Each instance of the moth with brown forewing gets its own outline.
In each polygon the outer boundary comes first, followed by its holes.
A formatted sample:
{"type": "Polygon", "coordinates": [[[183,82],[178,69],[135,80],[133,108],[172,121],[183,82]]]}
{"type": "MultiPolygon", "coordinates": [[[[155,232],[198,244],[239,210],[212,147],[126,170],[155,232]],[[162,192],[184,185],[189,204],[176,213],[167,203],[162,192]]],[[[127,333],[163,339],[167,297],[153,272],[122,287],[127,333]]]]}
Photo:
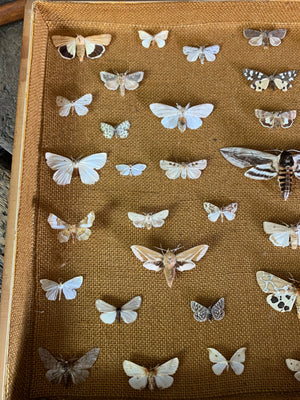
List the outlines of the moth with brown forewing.
{"type": "Polygon", "coordinates": [[[263,224],[264,232],[270,235],[269,239],[275,246],[280,247],[287,247],[290,245],[292,249],[297,249],[300,245],[300,222],[295,225],[286,225],[288,224],[283,225],[269,222],[265,221],[263,224]]]}
{"type": "Polygon", "coordinates": [[[56,358],[46,349],[39,347],[38,351],[39,355],[44,366],[48,370],[45,375],[48,381],[55,383],[63,383],[67,387],[70,383],[77,384],[84,382],[88,378],[89,374],[88,370],[93,366],[97,359],[99,354],[100,348],[94,348],[89,351],[79,359],[73,358],[69,360],[64,360],[61,356],[56,358]]]}
{"type": "Polygon", "coordinates": [[[298,179],[300,179],[300,154],[293,154],[293,152],[297,152],[297,150],[286,150],[280,151],[278,155],[250,149],[237,147],[228,147],[220,150],[221,153],[227,161],[240,168],[245,168],[252,167],[243,174],[249,178],[256,180],[269,180],[277,176],[278,178],[279,186],[284,200],[287,200],[292,190],[292,183],[294,175],[298,179]]]}
{"type": "Polygon", "coordinates": [[[91,59],[95,59],[100,57],[104,54],[105,50],[105,46],[108,46],[110,44],[112,36],[109,34],[100,34],[102,35],[97,35],[85,37],[78,35],[76,37],[62,36],[56,35],[52,36],[52,40],[55,47],[57,47],[60,54],[62,58],[70,60],[76,57],[76,53],[81,63],[83,61],[85,56],[91,59]]]}
{"type": "Polygon", "coordinates": [[[276,129],[280,127],[283,128],[288,128],[292,126],[297,114],[297,110],[284,111],[286,112],[278,111],[271,112],[267,111],[264,111],[259,109],[255,109],[255,115],[259,120],[259,121],[263,127],[271,128],[275,128],[276,129]]]}
{"type": "Polygon", "coordinates": [[[144,76],[144,72],[140,71],[131,74],[127,74],[127,70],[125,73],[117,73],[115,74],[104,71],[100,71],[100,79],[104,82],[104,86],[108,89],[113,91],[119,89],[121,97],[125,96],[125,90],[136,90],[139,86],[139,82],[141,82],[144,76]]]}
{"type": "Polygon", "coordinates": [[[263,91],[269,87],[274,91],[276,87],[280,90],[285,91],[289,90],[292,86],[291,82],[296,78],[298,74],[298,70],[291,70],[276,74],[276,72],[269,76],[259,71],[251,69],[244,69],[243,74],[247,80],[252,82],[250,86],[253,89],[259,92],[263,91]]]}
{"type": "Polygon", "coordinates": [[[167,250],[162,253],[157,252],[149,249],[145,247],[137,245],[133,245],[131,248],[134,254],[139,260],[143,262],[143,266],[147,269],[157,272],[163,270],[167,283],[167,285],[171,288],[174,280],[176,276],[176,270],[181,272],[195,268],[195,264],[194,261],[199,261],[206,253],[208,249],[209,245],[201,245],[197,246],[185,251],[175,255],[177,249],[171,250],[167,250]]]}
{"type": "Polygon", "coordinates": [[[252,46],[263,46],[265,50],[269,47],[269,43],[272,46],[278,46],[281,44],[281,40],[286,36],[287,29],[279,29],[270,31],[268,30],[262,30],[244,29],[243,32],[244,37],[249,40],[249,44],[252,46]]]}

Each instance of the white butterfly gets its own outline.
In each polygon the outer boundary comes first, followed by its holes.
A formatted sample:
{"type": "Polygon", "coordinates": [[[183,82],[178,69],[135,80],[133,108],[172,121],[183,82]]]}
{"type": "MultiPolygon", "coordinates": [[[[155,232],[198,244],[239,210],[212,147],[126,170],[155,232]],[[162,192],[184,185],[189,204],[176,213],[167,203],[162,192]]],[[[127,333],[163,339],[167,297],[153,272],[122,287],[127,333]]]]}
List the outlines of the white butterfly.
{"type": "Polygon", "coordinates": [[[188,128],[193,129],[191,130],[197,129],[202,126],[202,122],[201,118],[205,118],[210,115],[213,110],[214,106],[208,103],[194,106],[190,108],[190,102],[184,107],[177,104],[175,108],[171,106],[159,103],[150,104],[150,108],[154,115],[160,118],[162,118],[161,122],[164,127],[168,129],[173,129],[177,127],[181,131],[179,132],[184,132],[188,128]]]}
{"type": "Polygon", "coordinates": [[[208,214],[208,219],[212,222],[216,222],[221,215],[221,222],[223,222],[224,216],[229,221],[231,221],[235,219],[238,205],[237,203],[232,203],[227,206],[223,207],[220,208],[208,202],[204,202],[203,205],[205,210],[208,214]]]}
{"type": "Polygon", "coordinates": [[[201,175],[201,171],[205,169],[207,165],[207,160],[201,160],[189,163],[177,163],[165,160],[161,160],[160,165],[161,169],[166,170],[166,176],[170,179],[174,180],[180,177],[183,179],[189,178],[190,179],[198,179],[201,175]]]}
{"type": "Polygon", "coordinates": [[[138,31],[139,37],[142,41],[142,46],[146,48],[149,48],[152,43],[152,46],[155,42],[159,48],[161,48],[165,46],[165,42],[168,36],[169,31],[167,30],[159,32],[155,35],[152,35],[144,31],[138,31]]]}
{"type": "Polygon", "coordinates": [[[214,62],[216,58],[215,54],[219,53],[220,47],[219,45],[214,45],[212,46],[202,46],[196,47],[184,46],[183,49],[183,54],[188,56],[187,57],[187,61],[191,62],[195,62],[199,57],[201,64],[204,64],[205,59],[210,62],[214,62]]]}
{"type": "Polygon", "coordinates": [[[129,134],[130,122],[128,121],[124,121],[115,127],[111,125],[106,123],[102,123],[100,124],[104,137],[110,139],[114,137],[114,135],[117,139],[119,137],[123,139],[123,138],[127,138],[129,134]]]}
{"type": "Polygon", "coordinates": [[[211,323],[213,319],[218,321],[223,319],[225,315],[224,309],[225,303],[224,298],[220,298],[213,306],[209,306],[208,308],[194,301],[191,301],[191,308],[194,313],[194,317],[197,321],[201,322],[205,322],[208,319],[211,323]]]}
{"type": "Polygon", "coordinates": [[[145,170],[147,166],[144,164],[137,164],[133,165],[119,164],[121,165],[116,165],[116,169],[120,172],[120,175],[127,176],[137,176],[141,175],[144,170],[145,170]]]}
{"type": "Polygon", "coordinates": [[[250,39],[248,43],[252,46],[263,46],[265,50],[269,47],[269,43],[273,46],[278,46],[281,44],[281,40],[285,37],[287,30],[285,29],[281,29],[270,31],[266,30],[262,30],[244,29],[243,33],[245,38],[250,39]]]}
{"type": "Polygon", "coordinates": [[[286,359],[286,364],[289,370],[290,370],[297,373],[294,374],[294,376],[298,381],[300,381],[300,361],[293,359],[286,359]]]}
{"type": "Polygon", "coordinates": [[[98,153],[79,159],[72,160],[66,157],[52,153],[47,152],[45,156],[47,164],[52,170],[56,170],[53,176],[53,180],[59,185],[65,185],[70,184],[72,176],[74,172],[78,172],[82,183],[92,185],[99,180],[99,175],[95,170],[101,169],[105,164],[107,160],[107,153],[98,153]]]}
{"type": "Polygon", "coordinates": [[[79,289],[81,287],[83,280],[83,276],[78,276],[63,283],[61,282],[58,283],[54,281],[46,279],[41,279],[40,281],[42,288],[46,293],[46,297],[48,300],[55,301],[58,295],[59,302],[61,299],[61,293],[63,293],[67,301],[68,300],[76,299],[77,293],[75,289],[79,289]]]}
{"type": "Polygon", "coordinates": [[[56,99],[56,103],[59,108],[59,115],[63,117],[69,116],[70,110],[72,115],[74,114],[74,109],[77,114],[77,115],[82,116],[87,114],[89,110],[85,106],[90,104],[92,101],[92,94],[87,94],[74,101],[71,101],[61,96],[57,96],[56,99]]]}
{"type": "Polygon", "coordinates": [[[225,359],[225,358],[220,352],[213,348],[208,348],[210,361],[214,363],[212,367],[213,372],[218,376],[222,374],[225,369],[228,371],[230,366],[236,375],[241,375],[244,370],[245,354],[246,348],[244,347],[237,350],[233,355],[229,361],[225,359]]]}
{"type": "Polygon", "coordinates": [[[121,317],[125,323],[128,324],[134,322],[137,318],[137,313],[133,310],[139,309],[141,305],[142,298],[140,296],[136,296],[128,302],[121,307],[116,307],[107,303],[102,300],[96,300],[96,307],[99,312],[101,312],[100,318],[104,323],[108,324],[112,324],[116,319],[120,323],[121,317]]]}
{"type": "Polygon", "coordinates": [[[104,83],[105,87],[110,90],[115,90],[120,89],[120,95],[125,97],[125,90],[136,90],[139,86],[139,82],[141,82],[144,76],[144,72],[140,71],[133,73],[129,74],[125,73],[119,73],[113,74],[105,71],[101,71],[100,74],[101,79],[104,83]]]}
{"type": "Polygon", "coordinates": [[[152,390],[157,386],[158,389],[165,389],[169,387],[173,384],[174,379],[170,375],[174,375],[178,368],[179,362],[178,358],[174,358],[159,366],[149,369],[136,364],[130,361],[125,360],[123,363],[123,368],[128,377],[130,375],[129,383],[132,388],[138,390],[144,389],[148,385],[149,389],[152,390]]]}
{"type": "Polygon", "coordinates": [[[131,212],[128,212],[128,216],[131,221],[132,221],[134,226],[138,228],[144,228],[146,227],[149,231],[153,225],[155,228],[163,226],[165,221],[164,220],[169,214],[169,210],[163,210],[163,211],[153,214],[149,213],[143,214],[139,214],[131,212]]]}
{"type": "Polygon", "coordinates": [[[296,225],[282,225],[269,222],[263,222],[263,226],[265,233],[270,234],[269,240],[276,246],[281,247],[288,247],[290,244],[292,249],[297,249],[298,246],[300,246],[300,222],[296,225]]]}

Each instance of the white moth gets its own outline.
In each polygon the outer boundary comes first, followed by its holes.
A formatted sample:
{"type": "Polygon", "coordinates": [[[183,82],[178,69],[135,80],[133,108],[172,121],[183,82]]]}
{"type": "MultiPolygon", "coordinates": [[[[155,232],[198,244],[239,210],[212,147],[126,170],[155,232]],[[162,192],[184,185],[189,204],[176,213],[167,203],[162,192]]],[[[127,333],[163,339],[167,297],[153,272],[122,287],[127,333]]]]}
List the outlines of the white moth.
{"type": "Polygon", "coordinates": [[[117,139],[119,137],[123,139],[123,138],[127,138],[129,134],[130,123],[129,121],[125,121],[114,127],[115,126],[105,123],[101,123],[100,126],[104,137],[110,139],[114,137],[114,135],[117,139]]]}
{"type": "Polygon", "coordinates": [[[288,128],[292,126],[297,114],[297,110],[292,110],[283,112],[281,111],[277,111],[271,112],[258,109],[255,109],[255,115],[259,120],[259,121],[263,127],[271,128],[275,128],[276,129],[280,127],[283,128],[288,128]]]}
{"type": "Polygon", "coordinates": [[[153,35],[152,35],[144,31],[138,31],[139,37],[142,41],[142,46],[146,48],[148,48],[155,43],[156,43],[159,48],[163,48],[164,47],[166,42],[165,42],[168,37],[169,30],[165,30],[153,35]]]}
{"type": "Polygon", "coordinates": [[[98,311],[101,313],[100,318],[104,323],[108,324],[112,324],[116,319],[120,323],[121,317],[126,324],[133,323],[137,318],[138,314],[134,311],[140,308],[142,300],[141,296],[136,296],[128,302],[121,307],[116,307],[107,303],[102,300],[96,300],[95,304],[98,311]]]}
{"type": "Polygon", "coordinates": [[[63,283],[61,282],[58,283],[54,281],[46,279],[41,279],[40,281],[42,288],[46,293],[46,297],[48,300],[55,301],[58,295],[59,302],[61,299],[62,292],[67,300],[71,300],[76,298],[77,294],[76,289],[79,289],[81,287],[83,280],[83,276],[78,276],[63,283]]]}
{"type": "Polygon", "coordinates": [[[157,386],[158,389],[165,389],[169,387],[173,384],[174,379],[171,375],[175,374],[178,368],[179,362],[178,358],[173,358],[165,363],[150,369],[141,366],[134,363],[130,361],[125,360],[123,363],[123,368],[128,377],[130,375],[129,383],[132,388],[138,390],[144,389],[148,385],[149,389],[152,390],[157,386]]]}
{"type": "Polygon", "coordinates": [[[57,96],[56,99],[56,103],[59,108],[59,115],[63,117],[69,116],[70,110],[72,115],[74,114],[74,109],[76,113],[76,114],[80,116],[83,116],[87,114],[89,110],[84,106],[91,104],[92,100],[92,94],[87,94],[74,101],[71,101],[61,96],[57,96]]]}
{"type": "Polygon", "coordinates": [[[119,164],[121,165],[116,165],[116,169],[120,172],[120,175],[127,176],[137,176],[141,175],[144,170],[145,170],[147,166],[144,164],[133,164],[135,165],[129,164],[130,165],[123,164],[119,164]]]}
{"type": "Polygon", "coordinates": [[[288,247],[290,244],[292,249],[297,249],[298,246],[300,246],[300,222],[296,225],[284,225],[268,222],[263,222],[263,226],[265,233],[270,234],[269,240],[277,247],[288,247]]]}
{"type": "Polygon", "coordinates": [[[249,81],[252,81],[250,87],[256,91],[261,92],[269,87],[273,90],[277,89],[276,88],[285,92],[289,90],[292,86],[291,82],[294,81],[298,74],[298,70],[291,70],[276,74],[276,71],[271,75],[267,75],[259,71],[251,69],[244,69],[243,72],[244,77],[249,81]]]}
{"type": "Polygon", "coordinates": [[[225,315],[224,306],[225,308],[225,303],[224,298],[220,298],[213,306],[208,307],[208,308],[194,301],[191,301],[191,308],[194,314],[195,321],[196,320],[200,322],[204,322],[208,319],[211,323],[213,319],[217,321],[218,321],[223,319],[225,315]]]}
{"type": "Polygon", "coordinates": [[[286,364],[289,370],[292,370],[290,371],[295,372],[294,376],[299,382],[300,380],[300,361],[293,359],[286,359],[286,364]]]}
{"type": "Polygon", "coordinates": [[[219,45],[214,45],[212,46],[202,46],[196,47],[184,46],[183,49],[183,54],[187,56],[187,61],[191,62],[195,62],[199,57],[201,64],[204,64],[205,59],[210,62],[214,62],[216,58],[215,54],[219,53],[220,47],[219,45]]]}
{"type": "Polygon", "coordinates": [[[47,152],[45,156],[47,164],[51,169],[56,171],[53,176],[53,180],[59,185],[65,185],[70,184],[73,173],[79,175],[82,183],[90,185],[95,184],[99,179],[99,174],[95,170],[101,169],[105,164],[107,160],[107,153],[97,153],[80,159],[80,158],[74,160],[63,156],[52,153],[47,152]]]}
{"type": "Polygon", "coordinates": [[[169,210],[164,210],[162,211],[154,214],[148,213],[143,214],[139,214],[131,212],[128,212],[128,216],[131,221],[132,221],[134,226],[138,228],[144,228],[146,227],[149,231],[152,227],[157,228],[163,226],[165,221],[164,220],[168,217],[169,213],[169,210]]]}
{"type": "Polygon", "coordinates": [[[232,203],[227,206],[219,208],[219,207],[212,204],[208,202],[204,202],[203,205],[205,210],[208,214],[208,219],[212,222],[216,222],[220,216],[221,218],[221,222],[223,222],[224,218],[224,217],[229,221],[231,221],[235,219],[238,205],[237,203],[232,203]]]}
{"type": "Polygon", "coordinates": [[[120,89],[120,95],[125,97],[125,90],[136,90],[139,86],[139,82],[141,82],[144,76],[144,72],[140,71],[131,74],[127,74],[127,70],[125,73],[119,73],[113,74],[105,71],[101,71],[100,74],[101,79],[104,83],[105,87],[110,90],[115,90],[120,89]]]}
{"type": "Polygon", "coordinates": [[[168,129],[173,129],[177,127],[181,131],[179,132],[184,132],[188,128],[193,130],[197,129],[202,126],[202,119],[200,118],[205,118],[210,115],[213,110],[214,106],[208,103],[194,106],[190,108],[190,102],[184,107],[177,104],[175,108],[171,106],[159,103],[150,104],[150,108],[154,115],[160,118],[162,118],[161,122],[164,127],[168,129]]]}
{"type": "Polygon", "coordinates": [[[225,369],[228,371],[230,366],[236,375],[241,375],[244,370],[245,354],[246,348],[244,347],[237,350],[233,355],[230,360],[226,360],[226,359],[220,352],[213,348],[208,348],[210,361],[215,364],[212,367],[213,372],[218,376],[222,374],[225,369]]]}
{"type": "Polygon", "coordinates": [[[265,30],[261,30],[245,29],[243,32],[245,38],[249,40],[249,44],[252,46],[263,46],[265,50],[269,47],[269,43],[272,46],[278,46],[281,44],[281,40],[285,37],[287,30],[285,29],[280,29],[271,31],[265,30]]]}
{"type": "Polygon", "coordinates": [[[189,163],[183,163],[185,162],[180,163],[170,162],[172,161],[160,160],[160,168],[166,171],[165,175],[170,179],[174,180],[180,177],[183,179],[189,178],[190,179],[198,179],[201,175],[202,170],[206,169],[207,164],[207,160],[201,160],[189,163]]]}

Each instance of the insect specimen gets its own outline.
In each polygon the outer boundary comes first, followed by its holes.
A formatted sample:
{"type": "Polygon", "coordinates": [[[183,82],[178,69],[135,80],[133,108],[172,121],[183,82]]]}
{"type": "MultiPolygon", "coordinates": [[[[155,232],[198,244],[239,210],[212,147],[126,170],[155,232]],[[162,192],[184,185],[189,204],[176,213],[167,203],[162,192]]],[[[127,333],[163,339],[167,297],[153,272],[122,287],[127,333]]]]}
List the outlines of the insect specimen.
{"type": "Polygon", "coordinates": [[[128,212],[128,216],[131,221],[132,221],[134,226],[138,228],[144,228],[146,227],[149,231],[152,227],[157,228],[163,226],[165,221],[164,220],[168,217],[169,213],[169,210],[164,210],[162,211],[154,214],[148,213],[143,214],[139,214],[131,212],[128,212]]]}
{"type": "Polygon", "coordinates": [[[154,35],[152,35],[146,32],[141,30],[142,31],[138,31],[139,37],[142,41],[142,45],[143,47],[148,48],[156,43],[159,48],[163,48],[164,47],[166,43],[166,39],[168,38],[169,31],[167,30],[162,31],[154,35]]]}
{"type": "Polygon", "coordinates": [[[101,71],[100,74],[101,79],[104,83],[105,87],[110,90],[115,90],[120,89],[120,95],[125,97],[125,90],[136,90],[139,86],[139,82],[141,82],[144,76],[144,72],[139,71],[131,74],[127,74],[127,70],[125,73],[117,73],[115,74],[104,71],[101,71]]]}
{"type": "Polygon", "coordinates": [[[119,137],[123,139],[123,138],[127,138],[129,134],[130,123],[129,121],[125,121],[114,127],[115,126],[105,123],[101,123],[100,126],[104,137],[110,139],[114,137],[114,135],[117,139],[119,137]]]}
{"type": "Polygon", "coordinates": [[[82,284],[83,280],[83,276],[78,276],[63,283],[61,282],[58,283],[54,281],[46,279],[41,279],[40,281],[42,288],[46,293],[47,300],[55,301],[58,295],[59,302],[61,299],[62,292],[67,300],[71,300],[76,298],[77,294],[76,289],[80,288],[82,284]]]}
{"type": "Polygon", "coordinates": [[[300,244],[300,222],[296,225],[285,225],[277,224],[269,222],[263,222],[263,226],[265,233],[270,234],[269,240],[276,246],[281,247],[288,247],[290,244],[292,249],[296,249],[300,244]]]}
{"type": "Polygon", "coordinates": [[[91,104],[92,100],[92,94],[87,94],[74,101],[71,101],[61,96],[57,96],[56,99],[56,103],[59,108],[59,115],[63,117],[69,116],[70,110],[72,115],[74,114],[74,109],[76,113],[76,114],[80,116],[83,116],[87,114],[89,110],[84,106],[91,104]]]}
{"type": "Polygon", "coordinates": [[[299,382],[300,380],[300,361],[293,359],[286,359],[286,364],[289,370],[295,372],[294,376],[299,382]]]}
{"type": "Polygon", "coordinates": [[[270,31],[268,30],[262,30],[244,29],[243,32],[245,38],[249,40],[249,44],[252,46],[263,46],[265,50],[269,47],[269,43],[272,46],[279,46],[281,43],[281,39],[283,39],[286,35],[287,30],[285,29],[279,29],[270,31]]]}
{"type": "Polygon", "coordinates": [[[223,222],[224,217],[229,221],[231,221],[235,219],[238,205],[237,203],[232,203],[227,206],[219,208],[219,207],[207,202],[204,202],[203,205],[205,210],[208,214],[208,219],[212,222],[216,222],[220,216],[221,218],[221,222],[223,222]]]}
{"type": "Polygon", "coordinates": [[[119,164],[121,165],[116,165],[116,169],[120,172],[120,175],[127,176],[137,176],[141,175],[144,170],[145,170],[147,166],[144,164],[133,164],[135,165],[128,164],[130,165],[123,164],[119,164]]]}
{"type": "Polygon", "coordinates": [[[189,178],[190,179],[198,179],[201,175],[202,171],[206,168],[207,164],[207,160],[201,160],[189,163],[181,162],[183,163],[177,163],[164,160],[160,160],[160,168],[166,171],[165,175],[170,179],[174,180],[180,177],[183,179],[189,178]]]}
{"type": "Polygon", "coordinates": [[[246,348],[244,347],[237,350],[230,359],[231,360],[227,360],[220,352],[213,348],[208,348],[210,361],[214,363],[212,367],[213,372],[218,376],[222,374],[225,369],[228,371],[230,366],[236,375],[241,375],[244,370],[245,354],[246,348]]]}
{"type": "Polygon", "coordinates": [[[199,57],[201,64],[204,64],[205,59],[210,62],[214,62],[216,58],[215,54],[219,53],[220,47],[219,45],[214,45],[212,46],[202,46],[196,47],[184,46],[183,49],[183,54],[187,56],[187,61],[191,62],[195,62],[199,57]]]}
{"type": "Polygon", "coordinates": [[[107,324],[112,324],[117,318],[117,322],[120,323],[121,319],[127,324],[134,322],[137,318],[138,314],[134,311],[140,308],[142,300],[141,296],[136,296],[128,302],[121,307],[116,307],[107,303],[102,300],[96,300],[96,307],[99,312],[101,312],[100,318],[103,322],[107,324]]]}
{"type": "Polygon", "coordinates": [[[259,120],[262,126],[269,128],[274,128],[276,129],[280,127],[283,128],[288,128],[292,126],[297,114],[296,110],[287,111],[283,112],[279,111],[272,112],[255,109],[255,115],[259,120]]]}
{"type": "Polygon", "coordinates": [[[218,321],[223,319],[225,315],[224,306],[225,308],[225,303],[224,298],[220,298],[213,306],[209,306],[208,308],[194,301],[191,301],[191,308],[194,314],[194,318],[198,321],[200,322],[204,322],[208,319],[211,323],[213,319],[217,321],[218,321]]]}
{"type": "Polygon", "coordinates": [[[273,90],[277,88],[285,92],[285,91],[289,90],[292,86],[291,82],[296,78],[298,74],[298,70],[291,70],[276,74],[276,72],[269,76],[261,72],[250,69],[243,69],[243,73],[246,79],[252,82],[250,86],[253,89],[259,92],[263,91],[269,87],[273,90]]]}

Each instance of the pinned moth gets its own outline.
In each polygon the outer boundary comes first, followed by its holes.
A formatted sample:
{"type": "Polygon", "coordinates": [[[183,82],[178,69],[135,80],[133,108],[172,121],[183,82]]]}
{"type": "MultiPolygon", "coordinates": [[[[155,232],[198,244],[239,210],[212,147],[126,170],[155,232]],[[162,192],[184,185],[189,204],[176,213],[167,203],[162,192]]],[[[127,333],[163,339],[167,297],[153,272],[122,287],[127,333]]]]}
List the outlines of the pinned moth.
{"type": "Polygon", "coordinates": [[[214,45],[212,46],[202,46],[196,47],[184,46],[183,49],[183,54],[187,56],[187,61],[191,62],[195,62],[199,58],[201,62],[201,64],[204,64],[205,59],[210,62],[214,62],[216,58],[215,54],[219,54],[220,46],[218,45],[214,45]]]}
{"type": "Polygon", "coordinates": [[[180,177],[183,179],[189,178],[190,179],[198,179],[201,175],[202,171],[206,168],[207,164],[207,160],[202,160],[196,161],[189,163],[181,162],[183,163],[177,163],[164,160],[160,160],[160,168],[166,171],[165,175],[170,179],[174,180],[180,177]]]}
{"type": "Polygon", "coordinates": [[[249,178],[256,180],[269,180],[277,176],[278,178],[279,186],[284,200],[287,200],[291,193],[293,177],[300,179],[300,154],[292,154],[292,152],[297,152],[297,150],[284,150],[279,152],[279,155],[274,155],[270,153],[244,148],[233,147],[228,147],[220,150],[221,153],[227,161],[240,168],[245,168],[252,167],[243,174],[249,178]]]}
{"type": "Polygon", "coordinates": [[[132,388],[138,390],[144,389],[148,383],[149,390],[154,390],[155,386],[159,389],[165,389],[171,386],[174,380],[172,376],[169,376],[175,374],[178,368],[179,362],[178,358],[174,358],[159,366],[149,369],[136,364],[130,361],[125,360],[123,363],[123,368],[128,377],[130,375],[129,383],[132,388]]]}
{"type": "Polygon", "coordinates": [[[97,360],[100,350],[99,348],[94,348],[89,351],[79,359],[73,358],[69,360],[65,360],[61,357],[54,357],[47,349],[39,347],[38,351],[40,358],[45,368],[48,370],[45,375],[48,381],[58,384],[62,382],[66,388],[70,383],[77,384],[84,382],[88,378],[89,374],[88,370],[92,367],[97,360]]]}
{"type": "Polygon", "coordinates": [[[138,315],[135,311],[140,308],[142,300],[141,296],[136,296],[128,302],[121,307],[116,307],[107,303],[102,300],[96,300],[95,304],[97,309],[101,313],[100,318],[104,323],[109,324],[115,323],[116,318],[118,323],[120,323],[121,319],[127,324],[132,323],[136,320],[138,315]]]}
{"type": "Polygon", "coordinates": [[[244,347],[237,350],[230,359],[231,360],[227,360],[220,352],[213,348],[208,348],[210,361],[215,364],[212,367],[213,372],[218,376],[222,374],[225,369],[228,371],[230,366],[236,375],[241,375],[244,370],[245,354],[246,348],[244,347]]]}
{"type": "Polygon", "coordinates": [[[74,245],[76,239],[79,241],[83,241],[88,240],[92,232],[89,228],[92,227],[95,218],[95,214],[92,210],[86,217],[77,224],[72,225],[65,222],[53,214],[49,214],[48,221],[52,229],[61,230],[58,235],[58,239],[60,243],[68,242],[71,237],[74,245]]]}
{"type": "Polygon", "coordinates": [[[61,299],[61,294],[64,294],[66,300],[72,300],[76,298],[77,294],[76,289],[79,289],[81,287],[83,280],[83,276],[78,276],[63,283],[61,281],[58,283],[54,281],[46,279],[41,279],[40,281],[42,288],[46,293],[46,298],[51,301],[55,301],[58,295],[59,302],[61,299]]]}
{"type": "Polygon", "coordinates": [[[120,89],[120,94],[122,97],[125,96],[125,90],[134,90],[139,87],[139,83],[143,80],[144,72],[140,71],[131,74],[127,74],[127,70],[125,73],[117,73],[115,74],[104,71],[100,71],[100,77],[103,82],[105,87],[110,90],[115,90],[120,89]]]}
{"type": "Polygon", "coordinates": [[[137,245],[133,245],[131,248],[134,254],[139,260],[143,262],[143,266],[147,269],[157,272],[163,270],[166,279],[167,285],[171,288],[174,280],[176,276],[176,270],[181,272],[193,269],[197,265],[195,265],[194,261],[199,261],[206,253],[208,249],[209,245],[201,245],[197,246],[185,251],[178,254],[174,253],[179,249],[170,250],[166,250],[162,253],[157,252],[149,249],[145,247],[137,245]]]}
{"type": "Polygon", "coordinates": [[[269,45],[274,46],[278,46],[281,44],[281,40],[286,36],[287,29],[279,29],[270,31],[268,30],[262,30],[244,29],[243,34],[246,39],[250,39],[248,43],[252,46],[262,46],[265,48],[263,49],[268,49],[269,45]]]}
{"type": "Polygon", "coordinates": [[[265,233],[270,234],[269,240],[277,247],[287,247],[290,245],[292,249],[297,249],[300,245],[300,222],[295,225],[284,225],[268,222],[263,222],[263,226],[265,233]]]}
{"type": "Polygon", "coordinates": [[[125,121],[114,127],[115,126],[105,123],[101,123],[100,126],[102,131],[105,138],[110,139],[114,137],[118,138],[119,137],[122,139],[127,138],[129,134],[130,123],[129,121],[125,121]]]}
{"type": "Polygon", "coordinates": [[[296,282],[289,282],[277,277],[270,273],[262,271],[257,271],[256,276],[257,282],[261,290],[266,293],[270,293],[266,299],[267,303],[275,310],[279,312],[290,312],[295,304],[297,312],[298,319],[300,320],[300,296],[299,298],[300,291],[299,284],[296,284],[296,282]]]}
{"type": "Polygon", "coordinates": [[[237,203],[232,203],[227,206],[219,208],[219,207],[212,204],[208,202],[204,202],[203,205],[205,210],[208,214],[208,218],[211,222],[215,222],[217,221],[219,217],[221,217],[221,221],[223,224],[224,217],[229,221],[231,221],[235,219],[238,205],[237,203]]]}
{"type": "Polygon", "coordinates": [[[130,165],[124,164],[119,164],[121,165],[116,165],[116,169],[120,172],[120,175],[125,176],[137,176],[141,175],[144,170],[145,170],[147,166],[144,164],[133,164],[135,165],[129,164],[130,165]]]}
{"type": "Polygon", "coordinates": [[[65,117],[69,115],[71,110],[71,115],[74,115],[74,109],[78,116],[83,116],[87,114],[89,110],[84,106],[91,104],[92,100],[92,94],[87,94],[74,101],[71,101],[61,96],[57,96],[56,99],[56,103],[59,108],[59,115],[63,117],[65,117]]]}
{"type": "Polygon", "coordinates": [[[78,35],[74,38],[75,37],[63,36],[52,36],[53,45],[58,48],[58,51],[62,58],[70,60],[76,57],[76,53],[81,63],[83,61],[85,56],[91,59],[95,59],[100,57],[104,54],[105,50],[105,46],[108,46],[110,44],[112,36],[109,34],[100,34],[102,35],[97,35],[85,37],[78,35]]]}
{"type": "Polygon", "coordinates": [[[194,315],[195,320],[199,321],[200,322],[204,322],[208,319],[210,323],[211,323],[213,319],[217,321],[219,321],[223,319],[225,315],[224,306],[225,308],[225,302],[224,298],[220,298],[213,306],[209,306],[208,308],[194,301],[191,301],[191,308],[194,314],[193,317],[194,315]]]}
{"type": "Polygon", "coordinates": [[[166,39],[168,38],[169,31],[167,30],[162,31],[154,35],[149,34],[145,31],[140,30],[139,32],[138,30],[139,37],[142,41],[142,46],[145,48],[149,48],[151,44],[152,45],[157,44],[158,48],[162,48],[164,47],[166,43],[166,39]]]}
{"type": "Polygon", "coordinates": [[[300,361],[293,359],[286,359],[285,361],[288,368],[290,370],[293,372],[295,372],[294,376],[299,382],[300,380],[300,361]]]}
{"type": "Polygon", "coordinates": [[[51,169],[56,171],[53,176],[53,180],[59,185],[65,185],[70,184],[73,175],[75,176],[79,176],[82,183],[90,185],[95,184],[99,179],[99,174],[95,170],[101,169],[105,164],[107,160],[107,153],[98,153],[82,158],[74,159],[70,159],[66,157],[56,154],[47,152],[45,156],[47,164],[51,169]]]}
{"type": "Polygon", "coordinates": [[[169,213],[169,210],[164,210],[154,214],[150,213],[139,214],[131,212],[128,212],[128,216],[131,221],[132,221],[134,226],[138,228],[147,228],[149,231],[152,227],[157,228],[163,226],[165,222],[164,220],[168,217],[169,213]]]}
{"type": "Polygon", "coordinates": [[[189,102],[184,108],[176,103],[176,107],[171,106],[159,103],[154,103],[149,106],[154,115],[160,118],[162,118],[161,122],[164,127],[168,129],[173,129],[177,127],[182,134],[187,128],[194,130],[202,126],[202,119],[200,118],[205,118],[210,115],[214,108],[213,104],[202,104],[191,107],[189,102]]]}
{"type": "Polygon", "coordinates": [[[259,120],[259,121],[263,127],[272,128],[278,129],[279,127],[284,128],[288,128],[292,126],[297,114],[296,110],[285,111],[285,112],[280,111],[276,111],[272,112],[255,109],[255,115],[259,120]]]}
{"type": "Polygon", "coordinates": [[[292,86],[291,82],[294,81],[298,74],[298,70],[291,70],[276,74],[276,72],[269,76],[261,72],[250,69],[244,69],[243,74],[247,80],[252,81],[250,87],[255,90],[259,92],[263,91],[269,87],[273,90],[277,88],[285,92],[289,90],[292,86]]]}

